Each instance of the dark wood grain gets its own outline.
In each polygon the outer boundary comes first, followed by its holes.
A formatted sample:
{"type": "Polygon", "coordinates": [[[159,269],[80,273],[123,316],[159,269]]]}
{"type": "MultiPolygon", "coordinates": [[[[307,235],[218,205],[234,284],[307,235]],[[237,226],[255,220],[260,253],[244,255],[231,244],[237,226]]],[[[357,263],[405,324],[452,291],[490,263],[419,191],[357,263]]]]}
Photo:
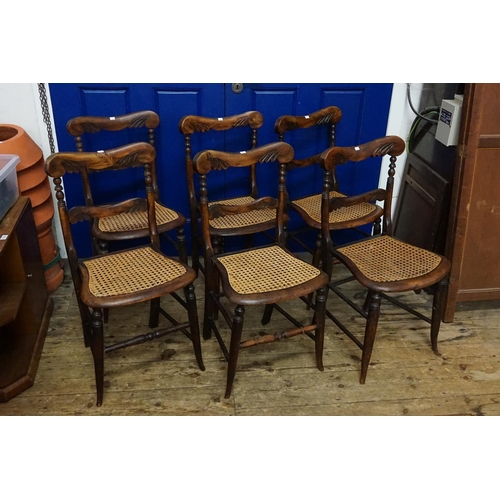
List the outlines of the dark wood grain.
{"type": "Polygon", "coordinates": [[[269,281],[275,268],[289,267],[288,271],[299,270],[305,264],[284,248],[286,218],[285,208],[287,200],[286,183],[286,164],[293,159],[294,149],[286,142],[276,142],[257,147],[249,151],[239,153],[209,150],[198,152],[193,161],[193,170],[200,174],[200,194],[201,230],[204,244],[205,266],[205,303],[203,336],[206,340],[214,333],[228,362],[225,398],[230,398],[236,373],[236,368],[240,350],[244,348],[291,338],[303,333],[314,339],[317,370],[323,370],[322,358],[325,322],[325,298],[328,275],[308,265],[307,279],[299,274],[294,279],[266,290],[259,288],[241,290],[236,287],[223,259],[230,258],[243,275],[243,279],[251,284],[269,281]],[[249,265],[245,259],[256,248],[252,247],[242,251],[222,254],[214,248],[210,222],[220,214],[247,213],[263,208],[263,206],[276,208],[276,219],[273,223],[276,230],[276,244],[260,248],[274,257],[265,257],[263,262],[255,265],[249,265]],[[225,206],[221,204],[209,207],[208,198],[207,177],[213,170],[245,167],[257,163],[278,163],[278,200],[266,199],[253,201],[243,206],[225,206]],[[262,334],[259,340],[242,340],[245,306],[266,305],[262,325],[270,321],[273,308],[280,312],[293,324],[293,328],[283,330],[277,333],[262,334]],[[317,299],[311,323],[307,326],[275,304],[304,297],[317,291],[317,299]],[[215,320],[219,311],[231,330],[229,350],[221,337],[215,320]],[[235,306],[233,315],[230,311],[227,302],[235,306]],[[287,261],[280,257],[273,256],[286,254],[287,261]],[[221,295],[227,300],[221,301],[221,295]],[[274,259],[270,263],[266,259],[274,259]]]}
{"type": "MultiPolygon", "coordinates": [[[[187,261],[186,253],[179,249],[180,262],[176,260],[177,274],[163,273],[162,266],[174,266],[160,251],[159,233],[156,218],[156,201],[153,175],[155,154],[155,148],[150,143],[134,143],[115,149],[94,153],[83,152],[69,153],[55,153],[46,160],[46,172],[54,178],[55,191],[63,234],[80,316],[85,346],[91,349],[94,365],[98,406],[102,405],[104,390],[104,353],[141,344],[148,340],[153,340],[181,330],[191,340],[199,368],[204,370],[199,333],[196,299],[192,283],[196,277],[195,271],[182,261],[187,261]],[[144,210],[147,214],[147,230],[150,241],[149,250],[155,258],[151,262],[160,262],[154,279],[136,287],[135,283],[140,280],[150,262],[137,262],[137,255],[132,248],[79,261],[71,231],[71,224],[82,220],[107,217],[123,213],[132,213],[144,210]],[[68,213],[61,179],[65,173],[83,173],[130,168],[143,168],[146,199],[136,198],[112,205],[75,207],[68,213]],[[111,308],[146,302],[151,301],[149,326],[154,330],[111,345],[104,345],[104,312],[111,308]],[[180,322],[160,307],[160,297],[170,294],[177,298],[187,313],[188,321],[180,322]],[[117,276],[133,275],[116,291],[113,287],[117,276]],[[170,321],[171,327],[157,329],[160,313],[170,321]],[[100,264],[100,270],[92,275],[87,265],[100,264]],[[92,290],[92,281],[98,282],[101,288],[99,294],[92,290]],[[175,293],[182,289],[185,295],[185,301],[181,300],[175,293]],[[123,263],[110,268],[110,262],[117,262],[124,256],[123,263]]],[[[179,243],[183,242],[184,232],[179,229],[179,243]]]]}
{"type": "MultiPolygon", "coordinates": [[[[414,257],[409,245],[399,247],[398,255],[389,254],[383,245],[377,245],[378,242],[386,241],[388,236],[392,238],[392,222],[391,218],[393,189],[397,157],[405,151],[405,142],[397,136],[387,136],[353,147],[331,147],[321,155],[320,164],[324,171],[321,211],[322,257],[322,266],[327,275],[332,276],[334,258],[344,264],[358,282],[368,290],[363,308],[355,308],[366,320],[364,339],[361,343],[352,334],[347,326],[343,324],[328,310],[327,314],[362,351],[360,383],[365,383],[379,321],[382,294],[388,293],[392,294],[424,289],[433,287],[435,292],[432,310],[431,329],[431,346],[437,353],[437,339],[443,311],[443,301],[451,265],[447,258],[435,255],[436,264],[430,271],[414,272],[420,259],[429,258],[421,252],[414,257]],[[380,188],[357,196],[330,199],[330,172],[349,161],[362,162],[372,157],[390,155],[389,171],[385,189],[380,188]],[[383,201],[383,224],[381,233],[359,241],[338,246],[334,246],[331,236],[331,225],[329,219],[331,211],[343,206],[353,206],[362,201],[376,201],[383,201]],[[369,250],[359,250],[365,242],[370,242],[369,250]],[[377,274],[372,278],[371,266],[377,267],[377,274]],[[352,257],[344,254],[353,250],[352,257]],[[382,269],[386,277],[379,277],[382,269]]],[[[332,283],[330,289],[352,306],[352,300],[339,291],[339,284],[332,283]]],[[[398,303],[401,307],[406,308],[403,303],[398,303]]]]}
{"type": "MultiPolygon", "coordinates": [[[[258,130],[263,124],[263,115],[257,111],[249,111],[226,117],[207,117],[195,115],[189,115],[182,117],[177,127],[184,138],[185,163],[191,226],[191,246],[192,264],[197,274],[200,269],[204,273],[204,268],[200,261],[200,251],[203,247],[202,238],[198,224],[199,212],[199,203],[198,194],[196,190],[194,177],[197,173],[193,168],[192,134],[197,133],[204,133],[210,131],[221,132],[235,128],[245,128],[249,130],[249,141],[241,145],[243,150],[255,148],[258,143],[258,130]]],[[[248,235],[269,230],[273,224],[265,223],[233,228],[229,226],[223,230],[211,227],[210,230],[213,237],[218,237],[222,247],[225,241],[219,238],[244,234],[248,235]]],[[[249,175],[248,183],[249,185],[248,192],[254,199],[258,199],[258,189],[256,171],[256,164],[248,165],[249,175]]],[[[212,161],[211,168],[218,170],[224,170],[229,167],[224,158],[216,161],[212,161]]]]}
{"type": "Polygon", "coordinates": [[[8,234],[7,238],[0,247],[0,301],[1,305],[0,322],[0,402],[8,401],[33,385],[47,332],[53,304],[47,293],[36,229],[32,212],[30,198],[20,197],[0,223],[0,234],[8,234]]]}
{"type": "Polygon", "coordinates": [[[90,116],[84,116],[76,117],[68,121],[66,128],[69,133],[75,137],[80,136],[85,133],[96,133],[104,130],[111,131],[119,131],[128,128],[137,128],[146,127],[149,129],[154,129],[159,126],[160,121],[159,117],[154,111],[141,111],[114,117],[90,116]]]}

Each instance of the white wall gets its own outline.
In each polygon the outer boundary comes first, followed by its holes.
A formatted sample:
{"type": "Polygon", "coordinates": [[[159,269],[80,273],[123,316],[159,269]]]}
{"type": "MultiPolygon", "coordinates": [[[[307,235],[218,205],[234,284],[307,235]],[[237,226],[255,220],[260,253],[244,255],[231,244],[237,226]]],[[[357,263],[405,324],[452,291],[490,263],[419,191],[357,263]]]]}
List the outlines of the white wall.
{"type": "MultiPolygon", "coordinates": [[[[43,121],[37,83],[0,83],[0,123],[17,125],[22,127],[41,148],[45,158],[51,155],[46,125],[43,121]]],[[[387,135],[400,135],[405,141],[415,116],[407,103],[406,88],[406,83],[394,83],[387,128],[387,135]]],[[[393,210],[396,205],[406,158],[406,152],[398,158],[396,171],[393,210]]],[[[54,218],[54,232],[63,258],[66,257],[57,211],[54,218]]],[[[411,84],[411,96],[414,107],[418,110],[423,84],[411,84]]],[[[380,176],[379,185],[384,188],[386,182],[389,159],[384,157],[380,176]]],[[[50,108],[50,95],[47,89],[48,104],[50,108]]],[[[52,115],[52,131],[55,129],[52,115]]],[[[55,145],[57,151],[57,141],[54,136],[55,145]]]]}
{"type": "MultiPolygon", "coordinates": [[[[49,141],[47,132],[47,128],[43,120],[42,110],[39,96],[38,85],[35,83],[0,83],[0,123],[17,125],[24,129],[33,140],[42,150],[45,159],[51,154],[49,141]]],[[[59,216],[56,208],[53,223],[53,229],[55,237],[63,259],[67,256],[60,227],[59,216]]],[[[53,118],[51,114],[51,123],[56,151],[57,151],[57,140],[55,136],[53,118]]],[[[49,108],[51,109],[50,95],[46,84],[49,108]]],[[[54,191],[52,191],[55,206],[57,202],[54,195],[54,191]]]]}
{"type": "MultiPolygon", "coordinates": [[[[409,132],[415,116],[407,101],[407,83],[394,83],[389,114],[386,134],[399,136],[406,141],[409,132]]],[[[392,208],[393,214],[397,203],[405,164],[407,156],[406,150],[397,160],[392,208]]],[[[415,109],[419,111],[419,105],[421,98],[423,87],[423,83],[412,83],[410,87],[411,97],[411,101],[415,109]]],[[[385,156],[382,161],[379,183],[379,187],[385,188],[388,174],[388,169],[390,161],[388,156],[385,156]]]]}

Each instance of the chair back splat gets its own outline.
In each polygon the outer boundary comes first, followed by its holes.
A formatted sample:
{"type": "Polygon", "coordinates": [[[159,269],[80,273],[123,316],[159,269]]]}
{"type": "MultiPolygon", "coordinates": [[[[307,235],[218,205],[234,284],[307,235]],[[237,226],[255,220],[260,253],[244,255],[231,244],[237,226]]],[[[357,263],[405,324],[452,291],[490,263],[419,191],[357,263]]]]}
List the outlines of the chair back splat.
{"type": "MultiPolygon", "coordinates": [[[[198,272],[198,268],[204,273],[204,268],[199,259],[200,248],[203,244],[199,230],[199,202],[198,195],[195,185],[195,176],[196,172],[193,168],[192,136],[196,133],[202,133],[225,132],[232,129],[249,129],[249,140],[240,146],[244,150],[256,148],[257,144],[258,130],[263,125],[263,115],[257,111],[248,111],[237,115],[215,118],[192,115],[184,116],[179,122],[178,128],[184,137],[185,160],[191,223],[191,251],[193,268],[198,272]]],[[[236,212],[221,215],[211,220],[209,225],[210,233],[217,251],[221,251],[224,247],[224,239],[229,236],[236,236],[247,235],[247,239],[251,242],[251,234],[262,233],[267,235],[266,231],[273,228],[275,219],[274,209],[266,207],[257,207],[251,216],[236,212]]],[[[236,205],[250,203],[258,198],[257,168],[255,164],[247,165],[249,171],[248,188],[248,195],[227,199],[218,199],[215,203],[220,204],[236,205]]]]}
{"type": "Polygon", "coordinates": [[[450,263],[445,257],[400,241],[392,236],[392,222],[391,215],[394,178],[397,157],[405,151],[405,142],[398,136],[388,136],[354,147],[335,147],[327,149],[321,156],[320,163],[324,171],[324,179],[321,203],[321,229],[324,242],[322,249],[323,270],[332,278],[334,257],[344,264],[358,282],[369,290],[364,303],[361,307],[339,290],[339,286],[349,280],[340,280],[329,285],[330,289],[349,304],[367,320],[363,342],[359,341],[340,320],[327,310],[326,315],[362,349],[362,356],[360,382],[365,383],[379,318],[381,299],[385,298],[431,324],[431,348],[437,353],[437,339],[443,311],[443,298],[447,287],[450,263]],[[330,179],[329,172],[335,172],[337,166],[350,162],[362,162],[371,157],[380,156],[390,155],[389,173],[385,189],[380,188],[360,195],[349,197],[330,197],[330,179]],[[373,203],[382,202],[383,223],[381,233],[346,245],[334,246],[330,236],[330,227],[331,214],[360,203],[373,203]],[[385,294],[390,293],[398,293],[426,289],[433,286],[434,294],[431,320],[394,298],[385,294]]]}
{"type": "Polygon", "coordinates": [[[205,254],[205,306],[203,335],[206,340],[213,331],[228,362],[228,367],[225,397],[230,397],[235,376],[238,355],[241,349],[293,337],[304,332],[315,341],[316,364],[319,370],[323,370],[322,357],[323,347],[327,274],[296,257],[284,247],[285,239],[284,231],[286,195],[286,165],[293,157],[293,148],[285,142],[275,142],[245,152],[233,153],[210,150],[200,152],[194,157],[193,167],[200,177],[200,196],[201,225],[205,254]],[[249,201],[244,204],[209,203],[207,177],[213,170],[248,167],[254,163],[279,163],[278,200],[267,197],[249,201]],[[217,253],[212,244],[211,223],[221,217],[246,216],[263,209],[274,209],[274,222],[276,230],[275,243],[261,247],[253,247],[230,253],[217,253]],[[257,339],[242,340],[245,306],[265,305],[265,309],[262,324],[268,324],[274,308],[293,323],[293,328],[285,331],[264,335],[257,339]],[[304,325],[280,307],[277,303],[300,298],[315,310],[311,324],[304,325]],[[228,350],[215,321],[219,311],[231,330],[230,346],[228,350]],[[220,300],[223,296],[235,307],[234,314],[230,313],[224,301],[220,300]],[[317,291],[314,305],[306,296],[317,291]]]}
{"type": "Polygon", "coordinates": [[[56,153],[48,157],[45,164],[45,170],[54,180],[59,215],[81,319],[85,346],[91,348],[94,362],[98,406],[102,405],[104,386],[104,353],[143,343],[181,330],[191,340],[199,367],[204,370],[200,342],[198,320],[193,282],[196,276],[194,270],[181,261],[166,256],[160,251],[158,227],[156,223],[154,181],[152,171],[156,153],[154,147],[147,143],[135,143],[117,148],[98,152],[56,153]],[[147,226],[150,244],[79,260],[72,236],[71,226],[83,220],[106,218],[111,216],[132,214],[142,210],[147,215],[147,226]],[[76,206],[67,210],[61,179],[67,174],[93,173],[141,166],[144,170],[146,198],[135,198],[113,204],[84,206],[76,206]],[[109,346],[104,346],[103,310],[112,307],[127,306],[151,300],[150,328],[157,328],[160,313],[172,324],[109,346]],[[186,309],[189,321],[179,322],[160,306],[160,297],[170,295],[186,309]],[[181,299],[175,292],[184,290],[185,300],[181,299]]]}

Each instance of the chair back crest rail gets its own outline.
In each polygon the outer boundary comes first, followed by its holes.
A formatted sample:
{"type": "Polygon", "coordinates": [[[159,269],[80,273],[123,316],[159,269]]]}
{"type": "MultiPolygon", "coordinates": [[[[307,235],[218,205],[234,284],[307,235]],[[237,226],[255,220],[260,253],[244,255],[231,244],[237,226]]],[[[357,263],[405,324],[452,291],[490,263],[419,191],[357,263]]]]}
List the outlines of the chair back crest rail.
{"type": "Polygon", "coordinates": [[[308,115],[300,116],[284,115],[278,118],[274,128],[281,140],[283,140],[285,132],[294,130],[298,128],[307,128],[318,125],[327,124],[334,125],[339,122],[342,117],[342,111],[336,106],[329,106],[308,115]]]}
{"type": "Polygon", "coordinates": [[[128,114],[112,117],[90,116],[81,116],[69,120],[66,126],[68,132],[74,137],[78,137],[85,133],[95,133],[103,130],[110,131],[118,131],[130,128],[138,128],[145,127],[149,129],[153,129],[157,128],[160,122],[159,116],[154,111],[140,111],[128,114]]]}

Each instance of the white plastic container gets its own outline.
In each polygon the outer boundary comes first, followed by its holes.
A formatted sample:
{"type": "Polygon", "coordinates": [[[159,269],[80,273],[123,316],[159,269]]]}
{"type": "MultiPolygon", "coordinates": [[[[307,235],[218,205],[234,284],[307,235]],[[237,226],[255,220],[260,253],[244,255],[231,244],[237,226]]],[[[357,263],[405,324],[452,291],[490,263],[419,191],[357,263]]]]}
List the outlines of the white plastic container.
{"type": "Polygon", "coordinates": [[[16,171],[16,165],[20,162],[20,158],[18,155],[0,154],[0,220],[4,217],[7,212],[15,203],[19,196],[18,181],[16,171]]]}

